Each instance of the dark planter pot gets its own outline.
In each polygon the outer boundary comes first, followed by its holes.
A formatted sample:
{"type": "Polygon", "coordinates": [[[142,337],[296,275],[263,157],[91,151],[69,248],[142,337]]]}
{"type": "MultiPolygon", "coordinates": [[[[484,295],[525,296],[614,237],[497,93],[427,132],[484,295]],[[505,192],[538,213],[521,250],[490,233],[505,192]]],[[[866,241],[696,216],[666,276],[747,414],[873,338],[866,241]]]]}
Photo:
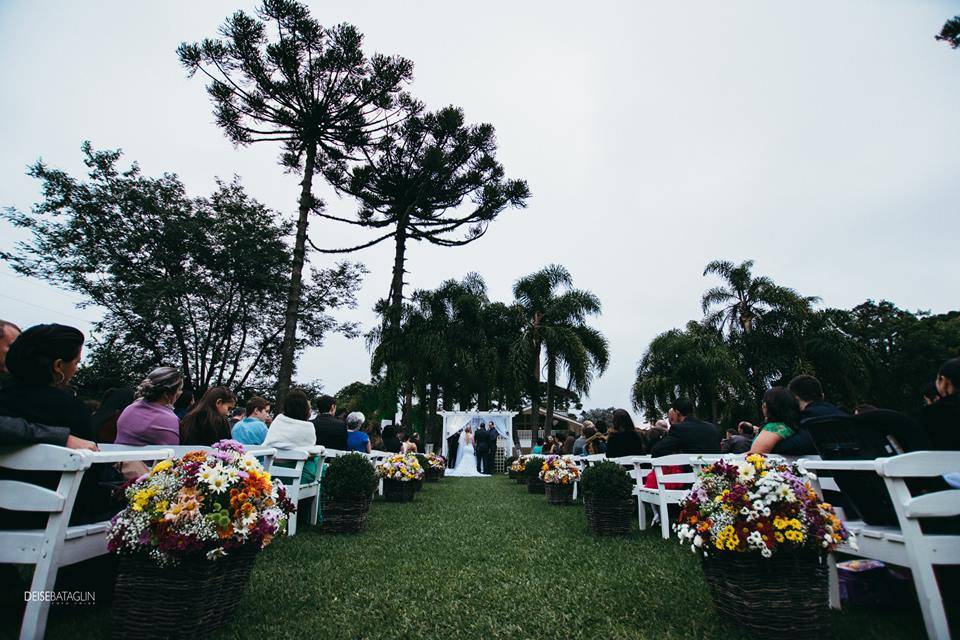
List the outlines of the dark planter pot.
{"type": "Polygon", "coordinates": [[[545,494],[545,483],[539,479],[527,478],[527,489],[529,493],[534,494],[545,494]]]}
{"type": "Polygon", "coordinates": [[[528,483],[528,478],[522,473],[520,473],[516,478],[519,484],[523,485],[527,485],[528,483]]]}
{"type": "Polygon", "coordinates": [[[322,533],[358,533],[364,530],[372,499],[368,496],[353,499],[331,500],[325,498],[321,500],[320,509],[322,519],[321,528],[322,533]]]}
{"type": "Polygon", "coordinates": [[[437,469],[432,467],[427,469],[425,473],[425,478],[424,478],[426,482],[439,482],[439,481],[443,474],[441,469],[437,469]]]}
{"type": "Polygon", "coordinates": [[[742,627],[766,637],[781,636],[793,638],[820,638],[829,636],[828,581],[826,559],[812,550],[776,552],[771,558],[764,558],[758,553],[721,553],[703,558],[702,565],[717,611],[742,627]]]}
{"type": "Polygon", "coordinates": [[[383,479],[383,486],[384,491],[383,496],[387,502],[409,502],[413,501],[416,490],[413,481],[402,481],[391,479],[383,479]]]}
{"type": "Polygon", "coordinates": [[[411,482],[414,488],[414,491],[418,492],[422,490],[423,486],[423,479],[418,479],[411,482]]]}
{"type": "Polygon", "coordinates": [[[232,550],[226,557],[211,561],[202,556],[191,557],[172,567],[158,567],[152,559],[139,556],[124,556],[120,558],[111,613],[112,621],[112,637],[116,639],[146,639],[176,637],[187,637],[194,639],[211,637],[234,615],[246,588],[258,548],[232,550]]]}
{"type": "Polygon", "coordinates": [[[572,503],[573,485],[569,484],[545,483],[545,493],[547,498],[548,504],[555,505],[569,505],[572,503]]]}
{"type": "Polygon", "coordinates": [[[633,515],[633,499],[629,497],[620,499],[597,497],[584,495],[584,508],[589,532],[599,535],[623,535],[629,533],[631,520],[633,515]]]}
{"type": "Polygon", "coordinates": [[[508,471],[508,475],[509,479],[514,480],[518,479],[517,478],[517,472],[512,469],[508,471]]]}

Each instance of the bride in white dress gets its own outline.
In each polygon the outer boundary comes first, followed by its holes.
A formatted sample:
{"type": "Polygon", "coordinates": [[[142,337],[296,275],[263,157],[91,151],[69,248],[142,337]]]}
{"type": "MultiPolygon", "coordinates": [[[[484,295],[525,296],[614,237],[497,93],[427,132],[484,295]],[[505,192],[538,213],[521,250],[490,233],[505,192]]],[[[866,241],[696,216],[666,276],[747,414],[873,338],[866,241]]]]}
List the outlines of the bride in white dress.
{"type": "Polygon", "coordinates": [[[477,461],[475,447],[474,437],[471,426],[467,426],[461,433],[457,450],[457,458],[454,468],[447,471],[446,476],[463,477],[490,477],[482,474],[477,469],[477,461]]]}

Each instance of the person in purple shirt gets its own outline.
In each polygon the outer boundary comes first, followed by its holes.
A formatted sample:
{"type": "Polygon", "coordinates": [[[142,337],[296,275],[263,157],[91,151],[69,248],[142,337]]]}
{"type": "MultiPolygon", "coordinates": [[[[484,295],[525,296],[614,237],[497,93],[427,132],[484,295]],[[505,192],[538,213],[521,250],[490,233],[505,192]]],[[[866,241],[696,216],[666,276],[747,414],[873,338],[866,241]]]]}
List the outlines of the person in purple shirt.
{"type": "Polygon", "coordinates": [[[152,371],[140,384],[137,391],[137,399],[124,410],[117,420],[117,431],[116,444],[141,446],[146,445],[180,445],[180,434],[179,421],[172,407],[182,392],[184,379],[182,374],[174,367],[160,367],[152,371]]]}

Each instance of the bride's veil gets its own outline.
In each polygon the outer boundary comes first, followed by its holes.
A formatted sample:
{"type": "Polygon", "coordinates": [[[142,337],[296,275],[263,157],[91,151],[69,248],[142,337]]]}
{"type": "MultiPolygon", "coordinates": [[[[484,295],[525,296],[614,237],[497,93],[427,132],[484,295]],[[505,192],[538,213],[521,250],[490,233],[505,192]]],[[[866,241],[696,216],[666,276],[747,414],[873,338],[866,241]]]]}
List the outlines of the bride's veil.
{"type": "Polygon", "coordinates": [[[466,440],[465,431],[461,429],[459,437],[456,458],[454,468],[458,467],[463,456],[465,448],[465,444],[466,440]]]}

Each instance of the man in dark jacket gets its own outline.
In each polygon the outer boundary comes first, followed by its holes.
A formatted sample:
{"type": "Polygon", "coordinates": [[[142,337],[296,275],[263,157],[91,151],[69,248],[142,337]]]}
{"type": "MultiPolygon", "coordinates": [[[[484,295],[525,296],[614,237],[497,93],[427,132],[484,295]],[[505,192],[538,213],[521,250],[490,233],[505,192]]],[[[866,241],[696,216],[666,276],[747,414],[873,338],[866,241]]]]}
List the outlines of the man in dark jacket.
{"type": "Polygon", "coordinates": [[[315,428],[317,444],[327,448],[343,451],[347,450],[347,425],[335,417],[336,409],[336,403],[334,398],[328,395],[322,395],[317,400],[318,414],[313,422],[315,428]]]}
{"type": "Polygon", "coordinates": [[[945,362],[941,367],[938,373],[936,384],[940,398],[936,401],[922,408],[920,418],[921,425],[935,450],[960,450],[960,358],[955,358],[945,362]]]}
{"type": "Polygon", "coordinates": [[[658,457],[678,453],[699,454],[720,454],[720,430],[711,423],[697,419],[694,414],[694,404],[689,398],[681,397],[674,401],[668,414],[671,426],[667,434],[651,448],[651,456],[658,457]]]}
{"type": "Polygon", "coordinates": [[[800,409],[800,431],[778,443],[773,449],[773,453],[784,455],[810,455],[818,453],[809,431],[803,428],[803,423],[808,420],[827,416],[843,416],[848,415],[832,403],[826,402],[821,384],[817,378],[807,375],[800,375],[790,381],[788,388],[797,398],[800,409]]]}

